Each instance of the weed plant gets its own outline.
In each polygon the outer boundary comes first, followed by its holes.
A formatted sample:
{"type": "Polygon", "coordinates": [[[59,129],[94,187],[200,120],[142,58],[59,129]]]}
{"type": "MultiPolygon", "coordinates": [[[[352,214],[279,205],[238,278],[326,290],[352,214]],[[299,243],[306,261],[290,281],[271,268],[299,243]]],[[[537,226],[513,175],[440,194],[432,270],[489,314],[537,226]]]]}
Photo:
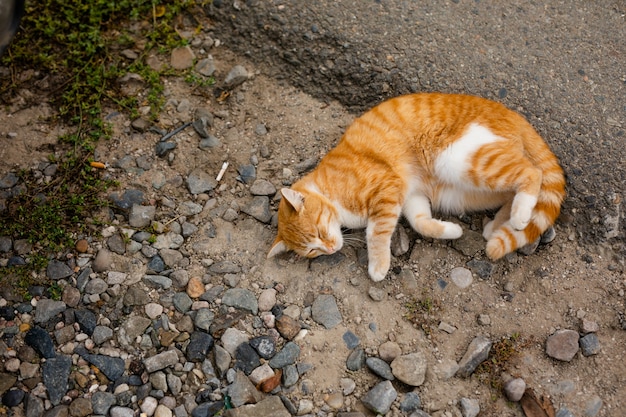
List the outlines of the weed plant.
{"type": "Polygon", "coordinates": [[[65,252],[73,245],[76,237],[86,232],[86,220],[107,204],[101,197],[112,182],[103,180],[100,172],[90,166],[96,142],[108,138],[110,131],[103,117],[104,109],[116,108],[133,118],[138,116],[138,106],[151,106],[151,117],[156,117],[163,102],[162,76],[172,75],[170,69],[159,73],[144,63],[148,53],[165,53],[188,42],[176,32],[175,19],[185,11],[198,6],[194,0],[40,0],[27,1],[25,15],[15,38],[0,60],[0,66],[9,69],[9,76],[0,78],[0,102],[6,106],[21,89],[33,90],[35,99],[45,96],[50,104],[58,110],[58,122],[69,126],[69,133],[59,138],[61,143],[50,162],[58,164],[58,171],[52,181],[47,182],[34,178],[31,172],[19,172],[21,191],[7,199],[5,211],[0,211],[0,236],[9,236],[14,240],[23,239],[35,245],[26,265],[0,269],[0,284],[15,284],[24,289],[52,257],[65,252]],[[141,98],[124,96],[118,89],[118,79],[129,72],[140,74],[147,87],[147,94],[141,98]],[[119,53],[130,47],[139,51],[140,57],[131,63],[119,53]],[[137,45],[134,39],[142,39],[137,45]]]}

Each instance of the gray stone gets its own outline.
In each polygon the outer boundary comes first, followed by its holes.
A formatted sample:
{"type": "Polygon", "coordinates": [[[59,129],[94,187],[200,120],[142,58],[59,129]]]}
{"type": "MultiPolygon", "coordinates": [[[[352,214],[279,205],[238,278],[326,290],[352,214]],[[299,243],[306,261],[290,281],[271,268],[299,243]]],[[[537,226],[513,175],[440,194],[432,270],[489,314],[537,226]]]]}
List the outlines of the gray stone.
{"type": "Polygon", "coordinates": [[[205,58],[198,61],[195,67],[195,71],[204,76],[209,77],[213,75],[216,69],[213,57],[209,56],[208,58],[205,58]]]}
{"type": "Polygon", "coordinates": [[[184,257],[180,251],[173,249],[166,249],[168,248],[159,250],[159,254],[165,265],[171,268],[175,267],[184,257]]]}
{"type": "Polygon", "coordinates": [[[394,380],[395,378],[390,366],[386,362],[379,358],[375,357],[368,357],[365,362],[368,368],[375,374],[384,379],[389,380],[394,380]]]}
{"type": "Polygon", "coordinates": [[[479,364],[486,360],[491,349],[492,343],[488,338],[481,336],[477,336],[471,342],[465,354],[459,363],[459,368],[455,375],[463,378],[467,378],[472,374],[479,364]]]}
{"type": "Polygon", "coordinates": [[[578,351],[579,347],[579,335],[576,331],[563,329],[555,332],[555,333],[548,337],[546,344],[546,354],[555,359],[568,362],[572,360],[578,351]]]}
{"type": "Polygon", "coordinates": [[[179,206],[178,211],[179,209],[179,214],[185,216],[192,216],[201,213],[203,209],[203,206],[199,204],[195,203],[191,201],[185,201],[179,206]]]}
{"type": "Polygon", "coordinates": [[[200,331],[196,331],[191,334],[186,350],[186,358],[191,362],[201,362],[205,360],[209,351],[213,348],[214,342],[213,337],[207,333],[200,331]]]}
{"type": "Polygon", "coordinates": [[[526,389],[526,384],[524,380],[520,378],[514,378],[505,383],[504,390],[505,394],[510,401],[514,402],[518,402],[522,397],[526,389]]]}
{"type": "Polygon", "coordinates": [[[458,287],[462,289],[467,288],[472,283],[473,279],[471,271],[465,268],[460,267],[456,267],[451,270],[450,274],[450,278],[454,284],[458,287]]]}
{"type": "Polygon", "coordinates": [[[169,350],[143,360],[147,373],[151,373],[174,365],[178,362],[178,356],[174,350],[169,350]]]}
{"type": "Polygon", "coordinates": [[[398,224],[392,236],[391,245],[391,249],[392,255],[396,257],[401,256],[407,253],[409,249],[409,244],[410,244],[408,235],[404,227],[398,224]]]}
{"type": "Polygon", "coordinates": [[[248,73],[246,69],[241,65],[236,65],[230,70],[225,79],[224,82],[226,86],[232,88],[237,86],[245,82],[248,78],[248,73]]]}
{"type": "Polygon", "coordinates": [[[297,361],[300,353],[300,347],[296,343],[292,342],[288,342],[269,362],[270,366],[275,369],[283,368],[285,366],[293,364],[297,361]]]}
{"type": "Polygon", "coordinates": [[[169,389],[169,390],[174,396],[178,396],[181,392],[182,386],[182,382],[180,378],[174,374],[171,373],[166,375],[167,385],[169,389]]]}
{"type": "Polygon", "coordinates": [[[400,410],[405,413],[411,413],[417,410],[421,407],[421,400],[417,392],[407,392],[404,396],[400,403],[400,410]]]}
{"type": "Polygon", "coordinates": [[[313,303],[311,311],[313,320],[322,325],[328,329],[331,329],[342,322],[342,317],[337,306],[334,296],[327,294],[322,294],[317,297],[313,303]]]}
{"type": "Polygon", "coordinates": [[[594,333],[590,333],[580,339],[579,343],[584,356],[590,356],[595,355],[599,353],[601,348],[599,342],[597,335],[594,333]]]}
{"type": "Polygon", "coordinates": [[[427,367],[427,360],[422,352],[417,351],[406,355],[399,356],[392,361],[391,368],[394,376],[407,385],[415,386],[419,386],[424,383],[427,367]]]}
{"type": "Polygon", "coordinates": [[[13,245],[12,240],[10,237],[6,236],[0,236],[0,252],[6,253],[10,251],[13,245]]]}
{"type": "Polygon", "coordinates": [[[149,286],[154,288],[158,288],[168,290],[172,285],[172,280],[168,277],[157,275],[144,275],[143,282],[149,286]]]}
{"type": "Polygon", "coordinates": [[[90,337],[93,333],[97,323],[97,319],[95,315],[92,311],[84,309],[76,310],[74,313],[76,321],[80,326],[80,329],[84,332],[90,337]]]}
{"type": "Polygon", "coordinates": [[[266,180],[262,179],[257,179],[250,188],[250,194],[257,196],[273,196],[276,192],[276,187],[270,182],[266,180]]]}
{"type": "Polygon", "coordinates": [[[299,378],[299,374],[296,365],[288,365],[283,368],[282,383],[284,387],[288,388],[296,384],[299,378]]]}
{"type": "Polygon", "coordinates": [[[366,393],[361,400],[365,407],[377,414],[386,414],[390,409],[392,404],[397,397],[397,393],[390,381],[383,381],[374,386],[371,390],[366,393]]]}
{"type": "Polygon", "coordinates": [[[63,301],[57,301],[49,299],[41,299],[37,304],[34,320],[35,323],[46,323],[57,315],[65,311],[67,307],[63,301]]]}
{"type": "Polygon", "coordinates": [[[222,303],[226,305],[241,309],[247,310],[251,312],[255,315],[258,314],[258,303],[256,298],[254,294],[250,291],[246,289],[240,288],[231,288],[226,291],[222,297],[222,303]]]}
{"type": "Polygon", "coordinates": [[[39,327],[32,327],[27,333],[24,339],[25,343],[29,346],[33,348],[41,357],[46,358],[52,358],[56,356],[54,348],[54,344],[49,334],[44,330],[39,327]]]}
{"type": "Polygon", "coordinates": [[[149,226],[154,219],[156,212],[156,206],[146,206],[134,204],[131,209],[129,215],[129,222],[130,226],[137,228],[143,228],[149,226]]]}
{"type": "Polygon", "coordinates": [[[110,409],[116,402],[115,396],[112,393],[100,391],[96,391],[91,398],[92,404],[93,413],[97,415],[107,415],[110,409]]]}
{"type": "Polygon", "coordinates": [[[246,333],[243,332],[232,327],[228,327],[224,332],[221,338],[221,341],[224,349],[233,357],[235,356],[237,347],[241,344],[249,341],[249,338],[246,333]]]}
{"type": "Polygon", "coordinates": [[[221,261],[215,263],[209,267],[209,272],[216,274],[237,273],[241,272],[241,267],[232,261],[227,260],[225,261],[221,261]]]}
{"type": "Polygon", "coordinates": [[[197,328],[208,332],[211,325],[215,317],[215,315],[210,309],[206,308],[202,308],[197,310],[194,319],[194,323],[197,328]]]}
{"type": "Polygon", "coordinates": [[[126,250],[126,245],[123,238],[119,233],[114,233],[111,237],[107,239],[107,245],[110,250],[115,253],[121,255],[125,254],[126,250]]]}
{"type": "Polygon", "coordinates": [[[99,369],[109,380],[114,381],[118,380],[124,372],[125,368],[125,362],[121,358],[98,354],[89,354],[84,351],[77,351],[81,357],[99,369]]]}
{"type": "Polygon", "coordinates": [[[461,398],[460,402],[461,410],[463,417],[475,417],[479,414],[480,410],[479,401],[476,399],[461,398]]]}
{"type": "MultiPolygon", "coordinates": [[[[184,242],[183,236],[177,233],[173,232],[169,232],[164,234],[158,235],[156,240],[152,246],[157,249],[161,250],[168,249],[178,249],[184,242]]],[[[165,256],[160,251],[160,253],[165,261],[165,256]]]]}
{"type": "Polygon", "coordinates": [[[259,402],[263,398],[263,394],[257,390],[246,375],[241,371],[237,371],[233,383],[228,386],[228,394],[231,400],[232,406],[236,408],[246,404],[255,403],[259,402]]]}
{"type": "Polygon", "coordinates": [[[142,335],[147,328],[151,325],[151,320],[145,317],[137,316],[132,316],[125,321],[121,328],[129,339],[131,343],[138,337],[142,335]]]}
{"type": "Polygon", "coordinates": [[[50,402],[54,405],[58,405],[68,390],[68,380],[71,368],[72,362],[71,358],[67,356],[58,356],[49,359],[42,365],[42,371],[43,381],[48,391],[48,395],[50,402]]]}
{"type": "Polygon", "coordinates": [[[254,404],[243,405],[237,408],[226,410],[223,417],[291,417],[292,415],[287,409],[279,396],[272,395],[254,404]]]}
{"type": "Polygon", "coordinates": [[[177,310],[182,313],[185,313],[189,311],[193,303],[192,299],[186,294],[188,293],[180,292],[175,294],[172,298],[172,302],[177,310]]]}
{"type": "Polygon", "coordinates": [[[110,417],[134,417],[134,412],[132,408],[125,407],[119,406],[115,406],[110,409],[110,417]]]}
{"type": "Polygon", "coordinates": [[[186,183],[190,193],[195,195],[212,191],[217,185],[217,181],[215,179],[202,169],[196,169],[188,175],[186,183]]]}
{"type": "Polygon", "coordinates": [[[269,223],[272,218],[272,214],[270,210],[270,202],[268,196],[255,196],[250,202],[242,207],[241,211],[264,223],[269,223]]]}
{"type": "Polygon", "coordinates": [[[27,394],[24,401],[24,405],[25,417],[42,417],[44,410],[44,406],[43,401],[39,398],[32,394],[27,394]]]}
{"type": "Polygon", "coordinates": [[[94,330],[92,335],[92,339],[96,345],[100,345],[105,342],[112,339],[113,335],[113,331],[111,328],[104,326],[96,326],[94,330]]]}
{"type": "Polygon", "coordinates": [[[128,307],[133,306],[140,306],[145,305],[151,301],[147,293],[144,289],[134,286],[128,288],[124,296],[123,300],[123,304],[128,307]]]}
{"type": "Polygon", "coordinates": [[[569,410],[568,409],[563,407],[564,408],[560,408],[556,413],[555,417],[575,417],[573,413],[569,410]]]}
{"type": "Polygon", "coordinates": [[[69,277],[73,274],[72,270],[68,265],[63,262],[52,260],[48,264],[46,272],[49,279],[53,280],[57,280],[69,277]]]}
{"type": "Polygon", "coordinates": [[[199,148],[202,149],[209,149],[221,146],[221,142],[216,136],[209,134],[206,138],[202,138],[199,143],[199,148]]]}
{"type": "Polygon", "coordinates": [[[357,371],[361,369],[365,364],[366,359],[364,349],[358,348],[352,351],[349,355],[346,361],[346,366],[348,370],[353,371],[357,371]]]}
{"type": "Polygon", "coordinates": [[[479,278],[483,279],[487,279],[491,276],[494,271],[496,267],[495,265],[487,261],[476,259],[472,259],[466,264],[479,278]]]}
{"type": "Polygon", "coordinates": [[[85,293],[90,294],[101,294],[105,292],[108,288],[108,284],[103,279],[99,278],[96,278],[92,279],[86,284],[85,289],[85,293]]]}

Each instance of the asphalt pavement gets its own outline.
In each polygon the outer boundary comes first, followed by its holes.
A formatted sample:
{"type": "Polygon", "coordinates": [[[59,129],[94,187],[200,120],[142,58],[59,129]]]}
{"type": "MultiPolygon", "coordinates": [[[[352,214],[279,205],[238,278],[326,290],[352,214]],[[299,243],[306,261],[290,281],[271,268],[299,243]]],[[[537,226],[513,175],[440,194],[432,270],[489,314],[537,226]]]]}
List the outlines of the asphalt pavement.
{"type": "Polygon", "coordinates": [[[397,0],[289,0],[215,0],[206,9],[215,23],[215,33],[226,46],[256,62],[264,73],[284,80],[319,98],[338,101],[357,114],[389,97],[411,92],[436,91],[473,94],[499,101],[525,115],[550,145],[559,158],[568,176],[568,195],[560,221],[573,225],[579,241],[601,251],[609,247],[623,258],[626,253],[625,189],[626,171],[626,1],[540,1],[431,0],[419,1],[397,0]]]}

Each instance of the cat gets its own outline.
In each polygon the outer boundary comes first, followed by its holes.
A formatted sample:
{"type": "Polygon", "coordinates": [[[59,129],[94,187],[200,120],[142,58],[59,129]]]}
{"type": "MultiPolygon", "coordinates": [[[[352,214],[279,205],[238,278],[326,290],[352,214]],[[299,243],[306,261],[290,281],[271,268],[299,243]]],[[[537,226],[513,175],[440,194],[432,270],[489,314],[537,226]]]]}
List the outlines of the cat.
{"type": "Polygon", "coordinates": [[[425,238],[456,239],[462,235],[462,228],[454,223],[433,218],[432,210],[447,214],[458,214],[499,208],[494,218],[483,228],[487,256],[494,261],[539,238],[557,219],[565,194],[565,176],[557,158],[537,132],[522,116],[499,103],[475,96],[437,93],[419,93],[396,97],[383,102],[356,119],[346,130],[339,143],[323,158],[315,169],[288,188],[283,188],[278,210],[278,232],[267,258],[289,250],[308,258],[332,254],[340,250],[344,243],[341,228],[366,228],[369,275],[373,281],[383,281],[390,267],[390,241],[399,218],[402,214],[414,229],[425,238]]]}

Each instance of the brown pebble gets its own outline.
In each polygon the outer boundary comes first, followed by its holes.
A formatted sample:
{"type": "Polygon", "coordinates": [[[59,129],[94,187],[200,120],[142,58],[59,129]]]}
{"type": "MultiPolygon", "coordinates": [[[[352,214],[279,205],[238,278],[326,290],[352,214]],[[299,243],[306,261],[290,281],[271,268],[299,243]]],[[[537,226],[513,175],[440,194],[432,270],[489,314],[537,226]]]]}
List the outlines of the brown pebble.
{"type": "Polygon", "coordinates": [[[77,251],[81,253],[85,253],[88,251],[89,247],[87,240],[83,239],[77,241],[75,247],[77,251]]]}
{"type": "Polygon", "coordinates": [[[187,294],[192,298],[197,298],[201,296],[205,292],[205,288],[202,280],[198,277],[191,277],[188,282],[187,287],[187,294]]]}
{"type": "Polygon", "coordinates": [[[290,317],[285,314],[283,314],[280,318],[276,319],[275,325],[279,332],[284,338],[288,340],[292,340],[298,333],[301,329],[301,327],[297,320],[290,317]]]}

